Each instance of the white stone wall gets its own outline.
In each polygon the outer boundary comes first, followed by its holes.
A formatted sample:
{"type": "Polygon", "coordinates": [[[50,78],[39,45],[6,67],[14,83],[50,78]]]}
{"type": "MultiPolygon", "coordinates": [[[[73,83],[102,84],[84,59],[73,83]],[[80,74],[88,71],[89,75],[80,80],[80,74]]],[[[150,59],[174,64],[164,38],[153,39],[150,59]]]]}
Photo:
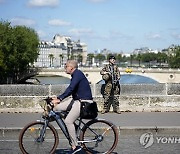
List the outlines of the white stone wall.
{"type": "MultiPolygon", "coordinates": [[[[120,106],[120,110],[124,112],[153,112],[180,111],[180,84],[142,84],[138,85],[121,85],[121,95],[119,96],[120,106]]],[[[42,109],[40,105],[43,101],[42,99],[48,96],[57,95],[62,93],[68,85],[0,85],[0,112],[42,112],[42,109]]],[[[103,107],[103,100],[102,96],[100,92],[101,86],[99,85],[91,85],[94,100],[96,101],[98,105],[99,111],[101,111],[103,107]]]]}

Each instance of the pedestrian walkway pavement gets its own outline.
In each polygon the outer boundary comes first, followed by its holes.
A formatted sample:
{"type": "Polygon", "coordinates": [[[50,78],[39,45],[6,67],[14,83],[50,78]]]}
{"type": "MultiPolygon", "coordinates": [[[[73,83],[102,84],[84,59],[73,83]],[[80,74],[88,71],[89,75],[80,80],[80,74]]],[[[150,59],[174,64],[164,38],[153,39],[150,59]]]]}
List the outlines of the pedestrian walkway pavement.
{"type": "MultiPolygon", "coordinates": [[[[179,142],[180,126],[180,112],[122,112],[122,114],[111,113],[101,114],[99,112],[98,118],[102,118],[112,122],[118,127],[119,131],[119,139],[118,144],[114,152],[119,154],[128,153],[138,154],[151,153],[156,154],[163,153],[167,153],[180,154],[179,142]],[[143,137],[148,134],[150,136],[143,137]],[[150,147],[146,148],[146,146],[147,145],[150,147]]],[[[0,153],[20,153],[18,143],[18,139],[20,131],[24,126],[30,122],[41,118],[41,113],[0,113],[0,153]]],[[[58,145],[58,153],[64,153],[64,147],[66,150],[69,145],[67,141],[61,132],[62,131],[57,131],[61,139],[62,139],[61,144],[58,145]]]]}
{"type": "MultiPolygon", "coordinates": [[[[122,112],[122,114],[110,113],[103,114],[99,113],[98,118],[105,119],[114,123],[114,124],[122,129],[133,129],[152,128],[179,128],[180,130],[180,112],[122,112]]],[[[41,113],[0,113],[0,127],[1,129],[8,128],[12,129],[15,128],[20,128],[24,127],[27,123],[40,119],[41,119],[41,113]]]]}

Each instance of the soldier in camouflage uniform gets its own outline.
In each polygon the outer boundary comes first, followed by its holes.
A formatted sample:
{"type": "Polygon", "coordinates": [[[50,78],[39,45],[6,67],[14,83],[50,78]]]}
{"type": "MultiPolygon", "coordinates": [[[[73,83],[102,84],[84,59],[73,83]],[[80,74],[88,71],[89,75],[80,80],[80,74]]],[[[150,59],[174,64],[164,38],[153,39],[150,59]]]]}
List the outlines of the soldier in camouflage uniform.
{"type": "Polygon", "coordinates": [[[112,103],[113,111],[114,112],[119,114],[121,113],[119,109],[119,104],[118,97],[120,94],[120,87],[119,82],[120,76],[120,72],[117,65],[115,64],[115,60],[116,60],[114,56],[110,56],[109,59],[109,64],[105,65],[105,67],[101,70],[100,74],[101,74],[103,79],[105,82],[105,84],[102,93],[103,93],[104,103],[104,109],[102,110],[102,114],[109,112],[112,103]]]}

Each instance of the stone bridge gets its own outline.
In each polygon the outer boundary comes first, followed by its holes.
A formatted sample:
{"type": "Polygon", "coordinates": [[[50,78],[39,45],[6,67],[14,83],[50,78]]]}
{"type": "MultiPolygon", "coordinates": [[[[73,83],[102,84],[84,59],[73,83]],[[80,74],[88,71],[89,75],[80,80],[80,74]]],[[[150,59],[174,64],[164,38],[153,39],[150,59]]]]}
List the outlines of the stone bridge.
{"type": "MultiPolygon", "coordinates": [[[[131,68],[133,69],[120,68],[121,75],[122,74],[127,74],[127,73],[144,76],[155,80],[160,83],[179,83],[180,79],[180,69],[164,69],[156,68],[158,69],[152,68],[147,69],[139,68],[131,68]]],[[[93,84],[95,84],[102,80],[102,76],[100,74],[100,70],[103,68],[80,68],[78,69],[82,70],[87,77],[89,81],[93,84]]],[[[53,75],[60,76],[68,78],[71,76],[65,73],[63,68],[44,68],[40,70],[38,74],[41,76],[51,76],[53,75]]]]}

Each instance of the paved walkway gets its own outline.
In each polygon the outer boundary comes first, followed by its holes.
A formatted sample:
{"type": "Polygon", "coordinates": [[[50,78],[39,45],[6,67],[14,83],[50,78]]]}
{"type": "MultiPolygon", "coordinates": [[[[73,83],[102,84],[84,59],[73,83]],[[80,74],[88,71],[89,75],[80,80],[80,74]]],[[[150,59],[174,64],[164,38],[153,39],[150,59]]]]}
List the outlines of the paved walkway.
{"type": "MultiPolygon", "coordinates": [[[[154,127],[161,128],[180,128],[180,112],[122,112],[122,114],[110,113],[103,114],[103,115],[99,113],[99,118],[102,118],[108,120],[112,122],[118,126],[123,129],[132,129],[151,128],[156,128],[154,127]]],[[[41,113],[0,113],[0,128],[12,128],[10,129],[17,128],[21,128],[31,121],[34,121],[38,119],[41,119],[41,113]]]]}
{"type": "MultiPolygon", "coordinates": [[[[180,112],[163,112],[165,113],[155,112],[148,113],[142,112],[126,112],[119,115],[114,113],[108,113],[103,115],[99,114],[99,118],[103,118],[113,122],[115,124],[120,127],[121,130],[119,134],[119,141],[117,146],[113,154],[142,154],[146,153],[151,154],[161,154],[168,153],[179,154],[180,152],[179,142],[180,126],[180,112]],[[140,143],[140,139],[143,134],[151,132],[153,135],[154,142],[150,147],[146,148],[140,143]],[[178,142],[174,143],[167,143],[169,137],[173,138],[176,137],[178,142]],[[160,140],[161,136],[164,139],[160,140]],[[158,129],[156,132],[156,126],[158,129]]],[[[0,113],[0,153],[7,154],[5,153],[19,154],[21,153],[19,148],[18,141],[19,133],[20,129],[30,122],[40,118],[41,113],[0,113]]],[[[58,131],[61,141],[59,145],[56,154],[63,154],[69,149],[69,145],[67,141],[62,134],[58,131]]]]}

